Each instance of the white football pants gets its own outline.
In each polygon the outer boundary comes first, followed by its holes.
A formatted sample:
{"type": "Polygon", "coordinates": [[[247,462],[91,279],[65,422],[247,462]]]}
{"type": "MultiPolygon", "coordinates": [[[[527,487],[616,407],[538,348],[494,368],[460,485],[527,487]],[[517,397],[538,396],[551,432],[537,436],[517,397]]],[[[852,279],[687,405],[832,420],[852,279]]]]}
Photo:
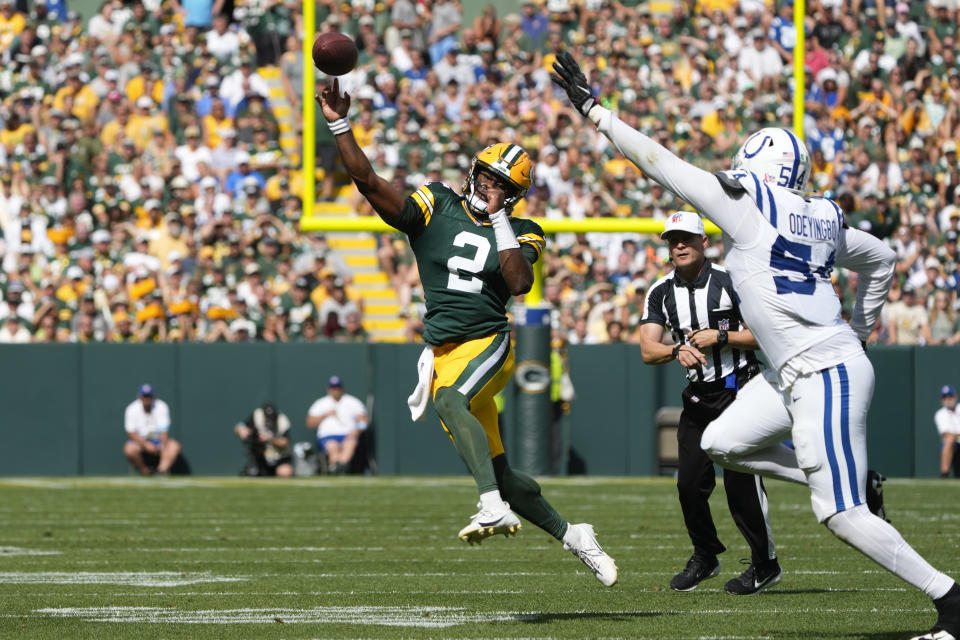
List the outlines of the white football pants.
{"type": "Polygon", "coordinates": [[[893,527],[866,509],[866,482],[867,468],[866,421],[874,385],[874,371],[865,353],[833,367],[798,378],[793,385],[782,393],[771,382],[771,371],[754,378],[738,392],[737,399],[703,433],[701,445],[708,455],[723,466],[810,485],[813,512],[835,535],[931,597],[940,597],[950,589],[954,581],[930,565],[910,547],[893,527]],[[795,451],[781,443],[792,436],[795,451]]]}
{"type": "Polygon", "coordinates": [[[724,466],[810,485],[813,511],[821,523],[837,512],[866,503],[866,420],[874,384],[873,368],[867,357],[863,355],[822,371],[801,376],[790,387],[781,393],[770,383],[771,371],[754,378],[738,392],[737,399],[704,432],[701,445],[710,456],[724,466]],[[791,438],[794,450],[780,443],[791,438]]]}

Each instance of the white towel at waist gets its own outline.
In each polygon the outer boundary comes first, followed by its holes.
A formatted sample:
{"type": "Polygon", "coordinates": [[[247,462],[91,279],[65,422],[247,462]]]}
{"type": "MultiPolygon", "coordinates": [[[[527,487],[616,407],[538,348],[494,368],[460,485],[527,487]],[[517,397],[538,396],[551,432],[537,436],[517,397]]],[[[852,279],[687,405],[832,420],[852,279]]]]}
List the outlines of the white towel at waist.
{"type": "Polygon", "coordinates": [[[411,413],[411,420],[416,421],[423,421],[429,398],[434,370],[434,358],[432,346],[426,346],[418,359],[417,368],[418,382],[413,392],[408,398],[407,403],[411,413]]]}

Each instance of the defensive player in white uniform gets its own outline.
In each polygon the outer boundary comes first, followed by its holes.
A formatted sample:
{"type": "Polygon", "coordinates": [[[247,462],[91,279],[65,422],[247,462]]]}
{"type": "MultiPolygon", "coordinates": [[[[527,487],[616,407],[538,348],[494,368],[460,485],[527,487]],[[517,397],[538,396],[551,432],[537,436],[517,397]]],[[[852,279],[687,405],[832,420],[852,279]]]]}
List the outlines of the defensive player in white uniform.
{"type": "Polygon", "coordinates": [[[702,447],[724,465],[809,484],[814,513],[835,535],[931,597],[940,615],[932,631],[913,640],[957,640],[960,636],[960,587],[917,554],[890,524],[869,512],[866,503],[866,420],[874,384],[874,371],[862,345],[877,319],[894,274],[895,254],[874,236],[846,227],[841,209],[829,199],[802,195],[811,166],[805,144],[786,129],[766,128],[750,136],[736,154],[732,170],[713,175],[687,163],[598,104],[575,60],[563,51],[554,64],[554,82],[563,87],[574,106],[598,127],[643,173],[689,203],[723,230],[727,268],[740,298],[741,313],[777,374],[779,393],[759,376],[747,384],[727,411],[704,432],[702,447]],[[834,265],[846,266],[859,274],[856,305],[849,325],[841,319],[841,306],[829,279],[834,265]],[[777,444],[792,434],[796,451],[777,444]]]}

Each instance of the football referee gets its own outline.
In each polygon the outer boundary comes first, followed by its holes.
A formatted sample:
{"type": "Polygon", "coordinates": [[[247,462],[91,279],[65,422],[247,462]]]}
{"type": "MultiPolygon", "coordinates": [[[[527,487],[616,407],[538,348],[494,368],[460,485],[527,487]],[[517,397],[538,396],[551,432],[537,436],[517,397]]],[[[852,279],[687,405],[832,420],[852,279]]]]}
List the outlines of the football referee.
{"type": "MultiPolygon", "coordinates": [[[[726,550],[717,535],[708,500],[716,484],[714,464],[700,446],[701,434],[735,399],[738,389],[762,370],[753,351],[758,346],[751,332],[742,324],[737,298],[726,270],[705,260],[706,238],[702,219],[697,213],[680,211],[669,217],[661,237],[667,241],[675,271],[654,283],[646,298],[640,336],[643,361],[648,364],[663,364],[677,359],[686,369],[688,384],[682,395],[683,407],[678,430],[679,459],[678,486],[680,504],[694,551],[684,570],[671,579],[670,588],[679,591],[693,591],[703,580],[720,575],[719,554],[726,550]],[[664,345],[661,338],[669,326],[675,345],[664,345]]],[[[725,469],[724,480],[728,504],[732,517],[751,548],[751,564],[742,574],[726,583],[725,590],[734,595],[752,595],[778,583],[783,575],[774,548],[765,491],[760,477],[725,469]]]]}

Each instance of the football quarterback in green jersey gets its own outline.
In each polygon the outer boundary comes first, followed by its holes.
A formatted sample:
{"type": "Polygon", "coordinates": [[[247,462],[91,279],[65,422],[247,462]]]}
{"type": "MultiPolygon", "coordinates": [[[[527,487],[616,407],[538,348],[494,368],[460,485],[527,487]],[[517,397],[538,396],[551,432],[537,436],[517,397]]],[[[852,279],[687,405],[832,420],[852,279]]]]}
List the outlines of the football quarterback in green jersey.
{"type": "Polygon", "coordinates": [[[541,495],[540,487],[532,478],[509,467],[499,433],[494,397],[506,384],[514,368],[514,355],[505,308],[511,296],[526,294],[533,284],[533,266],[546,245],[541,228],[532,221],[514,218],[510,213],[531,186],[532,159],[516,144],[494,144],[475,155],[461,195],[441,183],[427,183],[406,196],[376,174],[355,139],[347,119],[351,98],[341,94],[336,78],[315,97],[333,134],[345,169],[363,195],[386,223],[406,234],[414,251],[426,301],[424,340],[431,346],[425,354],[432,360],[433,375],[428,378],[429,391],[446,432],[477,483],[480,498],[479,511],[459,533],[461,539],[472,544],[496,534],[512,535],[522,526],[514,511],[556,538],[587,565],[602,584],[612,587],[618,576],[615,563],[598,544],[591,524],[568,524],[541,495]]]}

